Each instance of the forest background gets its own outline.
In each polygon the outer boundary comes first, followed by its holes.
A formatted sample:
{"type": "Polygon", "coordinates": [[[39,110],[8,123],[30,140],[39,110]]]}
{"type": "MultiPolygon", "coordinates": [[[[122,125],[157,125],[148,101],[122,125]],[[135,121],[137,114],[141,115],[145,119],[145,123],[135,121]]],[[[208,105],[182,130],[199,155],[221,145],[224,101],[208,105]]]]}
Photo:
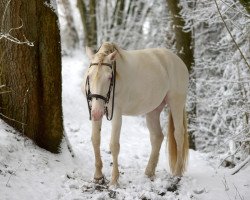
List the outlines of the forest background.
{"type": "MultiPolygon", "coordinates": [[[[115,0],[111,1],[107,0],[60,0],[56,1],[42,0],[1,0],[0,6],[0,117],[22,134],[34,140],[36,144],[45,149],[55,153],[60,152],[60,147],[64,132],[62,98],[61,56],[70,57],[74,51],[78,50],[85,54],[84,49],[86,45],[95,50],[105,41],[110,41],[116,43],[124,49],[139,49],[155,47],[164,47],[172,50],[183,59],[190,72],[190,83],[187,103],[188,117],[188,126],[190,137],[190,147],[199,151],[210,153],[212,157],[220,157],[221,165],[225,167],[246,166],[250,161],[250,127],[249,123],[250,111],[250,2],[246,0],[205,0],[201,1],[189,0],[115,0]]],[[[166,122],[167,117],[163,114],[162,123],[166,122]]]]}

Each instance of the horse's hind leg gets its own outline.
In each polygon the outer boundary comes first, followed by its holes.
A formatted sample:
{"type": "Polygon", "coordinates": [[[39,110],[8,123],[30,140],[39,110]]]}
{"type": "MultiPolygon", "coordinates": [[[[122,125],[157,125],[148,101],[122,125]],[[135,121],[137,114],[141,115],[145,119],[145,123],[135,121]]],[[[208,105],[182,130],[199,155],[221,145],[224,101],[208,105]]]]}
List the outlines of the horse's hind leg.
{"type": "Polygon", "coordinates": [[[148,164],[146,168],[145,173],[148,177],[151,177],[155,175],[155,169],[157,165],[159,156],[159,151],[164,137],[162,131],[160,124],[160,114],[165,104],[164,101],[159,107],[149,113],[147,113],[146,118],[147,126],[149,130],[150,134],[151,147],[152,147],[150,158],[148,164]]]}

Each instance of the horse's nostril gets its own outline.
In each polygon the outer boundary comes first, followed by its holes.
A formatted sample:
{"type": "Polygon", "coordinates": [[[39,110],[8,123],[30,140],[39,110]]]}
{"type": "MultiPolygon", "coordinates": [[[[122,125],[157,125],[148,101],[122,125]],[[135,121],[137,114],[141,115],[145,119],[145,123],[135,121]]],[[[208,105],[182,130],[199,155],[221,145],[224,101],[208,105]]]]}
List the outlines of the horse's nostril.
{"type": "Polygon", "coordinates": [[[104,112],[99,110],[93,110],[91,114],[94,120],[98,120],[103,116],[104,112]]]}

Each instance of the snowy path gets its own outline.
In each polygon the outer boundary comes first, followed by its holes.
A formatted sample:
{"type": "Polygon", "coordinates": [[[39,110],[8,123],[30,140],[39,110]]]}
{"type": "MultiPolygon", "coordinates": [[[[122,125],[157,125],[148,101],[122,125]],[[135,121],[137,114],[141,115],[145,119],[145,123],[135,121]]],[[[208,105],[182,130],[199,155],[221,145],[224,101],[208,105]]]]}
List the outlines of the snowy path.
{"type": "MultiPolygon", "coordinates": [[[[45,200],[58,200],[110,199],[110,191],[104,189],[94,190],[92,179],[94,168],[93,152],[91,144],[91,127],[88,117],[88,112],[85,100],[80,90],[81,78],[83,74],[83,70],[87,63],[84,56],[77,52],[73,58],[67,57],[63,58],[63,102],[64,108],[65,130],[73,147],[76,157],[72,159],[63,143],[61,155],[53,155],[33,145],[31,141],[23,138],[13,133],[14,131],[2,122],[0,126],[0,200],[45,200]]],[[[159,164],[157,168],[155,181],[151,181],[143,175],[149,157],[150,149],[149,134],[143,117],[124,117],[123,122],[121,138],[121,148],[119,158],[120,169],[121,173],[119,183],[121,184],[114,194],[116,199],[142,199],[146,200],[177,199],[183,200],[190,199],[213,200],[250,199],[250,167],[246,168],[234,176],[229,175],[228,169],[216,169],[215,161],[207,162],[208,156],[191,150],[188,171],[179,183],[177,192],[166,191],[171,181],[168,172],[167,161],[165,154],[165,143],[163,143],[159,164]]],[[[109,181],[111,170],[111,156],[109,152],[110,123],[104,120],[102,131],[102,141],[101,148],[104,167],[103,170],[106,177],[109,181]]]]}

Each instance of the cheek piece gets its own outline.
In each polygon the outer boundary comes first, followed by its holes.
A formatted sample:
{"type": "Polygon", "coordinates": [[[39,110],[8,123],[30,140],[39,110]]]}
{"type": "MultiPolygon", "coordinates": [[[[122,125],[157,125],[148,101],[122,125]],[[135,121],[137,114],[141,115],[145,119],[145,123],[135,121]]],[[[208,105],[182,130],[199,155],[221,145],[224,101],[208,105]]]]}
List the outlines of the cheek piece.
{"type": "MultiPolygon", "coordinates": [[[[104,65],[110,67],[112,71],[112,75],[110,81],[109,89],[107,94],[105,95],[107,96],[103,96],[99,94],[92,94],[90,90],[89,76],[87,77],[85,87],[86,97],[88,106],[89,114],[89,118],[91,121],[91,113],[92,107],[91,103],[93,98],[96,98],[96,100],[100,99],[104,101],[105,105],[105,111],[106,117],[108,121],[111,121],[113,117],[114,105],[114,95],[115,91],[116,75],[116,60],[115,62],[114,60],[113,65],[108,63],[101,63],[101,65],[104,65]],[[112,97],[112,101],[111,114],[109,117],[108,106],[108,105],[110,101],[111,91],[113,92],[112,97]]],[[[91,63],[89,67],[89,68],[94,65],[98,65],[100,63],[91,63]]]]}

